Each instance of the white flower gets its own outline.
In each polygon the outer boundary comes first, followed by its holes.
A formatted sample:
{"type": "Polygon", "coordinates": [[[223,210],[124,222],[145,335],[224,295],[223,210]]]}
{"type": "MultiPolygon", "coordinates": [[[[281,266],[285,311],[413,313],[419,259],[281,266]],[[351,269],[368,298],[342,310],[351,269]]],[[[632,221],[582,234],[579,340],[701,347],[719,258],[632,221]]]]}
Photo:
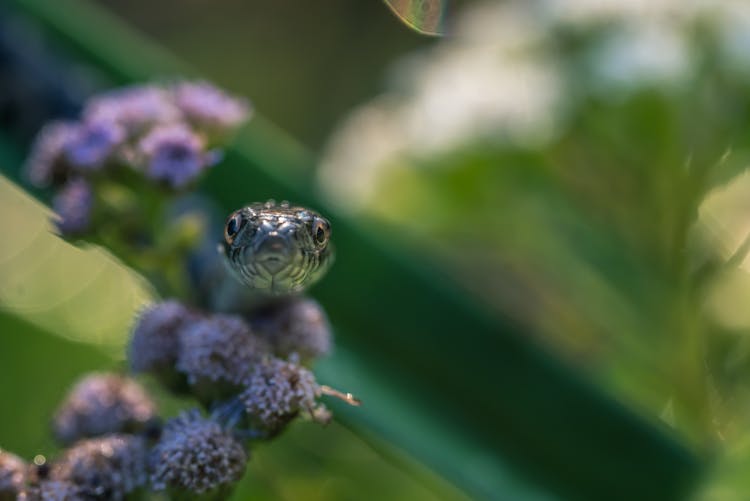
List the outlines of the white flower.
{"type": "Polygon", "coordinates": [[[594,87],[603,93],[614,93],[631,90],[640,86],[661,85],[673,86],[685,83],[692,70],[692,61],[688,44],[685,34],[676,28],[673,24],[649,21],[650,22],[627,23],[613,30],[606,38],[602,44],[595,47],[592,53],[591,61],[594,87]]]}

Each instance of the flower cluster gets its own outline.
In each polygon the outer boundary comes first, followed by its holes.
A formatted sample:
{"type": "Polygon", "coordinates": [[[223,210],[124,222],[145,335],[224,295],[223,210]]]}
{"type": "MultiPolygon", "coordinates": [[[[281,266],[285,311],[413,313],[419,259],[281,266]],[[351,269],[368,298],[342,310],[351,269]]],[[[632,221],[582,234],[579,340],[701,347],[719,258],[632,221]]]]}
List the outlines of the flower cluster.
{"type": "Polygon", "coordinates": [[[331,414],[317,399],[324,394],[334,395],[338,393],[318,384],[312,372],[301,364],[297,351],[304,351],[310,360],[330,345],[328,325],[320,306],[309,298],[287,299],[273,308],[263,308],[248,319],[237,315],[202,313],[171,299],[141,310],[133,328],[128,357],[133,371],[148,373],[198,399],[210,413],[207,417],[198,408],[184,412],[161,427],[155,403],[135,380],[113,373],[91,373],[77,382],[58,408],[52,423],[55,436],[67,449],[48,465],[44,460],[32,466],[13,454],[0,451],[0,499],[47,500],[125,500],[146,492],[164,492],[171,498],[225,499],[243,474],[250,454],[248,448],[253,439],[270,439],[282,431],[297,416],[306,415],[316,422],[327,423],[331,414]],[[263,336],[256,335],[251,324],[264,325],[263,336]]]}
{"type": "Polygon", "coordinates": [[[254,331],[270,344],[275,355],[281,357],[288,357],[295,354],[303,361],[310,361],[329,354],[332,342],[331,327],[325,312],[318,302],[308,298],[293,298],[263,309],[253,314],[250,320],[254,331]]]}
{"type": "Polygon", "coordinates": [[[111,433],[127,432],[140,430],[156,416],[156,406],[141,386],[130,379],[119,375],[94,373],[85,377],[75,385],[57,412],[53,420],[54,433],[59,441],[65,444],[70,444],[80,439],[94,437],[111,433]]]}
{"type": "MultiPolygon", "coordinates": [[[[36,458],[33,465],[8,452],[0,451],[0,500],[49,501],[117,500],[134,499],[147,491],[168,491],[170,498],[181,498],[191,494],[206,495],[205,499],[225,499],[244,472],[249,455],[241,435],[210,417],[205,417],[197,410],[185,412],[167,422],[163,428],[127,428],[125,416],[152,417],[156,410],[144,390],[134,380],[113,374],[91,374],[79,382],[63,402],[54,425],[59,437],[60,422],[75,421],[76,441],[50,464],[36,458]],[[118,419],[116,408],[122,411],[118,419]]],[[[66,444],[74,434],[63,435],[66,444]]]]}
{"type": "Polygon", "coordinates": [[[90,499],[108,499],[117,500],[124,499],[126,495],[146,485],[148,477],[147,468],[147,455],[148,451],[146,441],[141,436],[114,434],[100,438],[83,440],[68,449],[54,466],[50,474],[52,479],[73,484],[80,496],[90,499]]]}
{"type": "Polygon", "coordinates": [[[215,490],[226,491],[243,475],[248,458],[245,448],[235,435],[212,419],[204,418],[196,409],[182,414],[166,423],[162,437],[150,453],[151,482],[152,488],[157,491],[168,490],[175,492],[175,497],[179,497],[180,492],[204,494],[215,490]]]}
{"type": "Polygon", "coordinates": [[[92,212],[96,212],[95,195],[98,190],[91,187],[111,180],[132,184],[132,177],[126,173],[135,171],[137,177],[162,188],[177,191],[189,186],[199,175],[222,158],[219,148],[250,115],[251,109],[247,102],[229,95],[206,82],[178,82],[171,85],[135,85],[94,96],[85,104],[79,121],[60,121],[50,123],[39,133],[30,153],[26,168],[28,179],[38,187],[54,186],[60,190],[54,207],[59,217],[57,228],[63,236],[78,236],[90,230],[93,222],[92,212]]]}
{"type": "Polygon", "coordinates": [[[311,299],[291,299],[273,310],[262,310],[249,322],[237,315],[201,313],[187,308],[172,300],[152,305],[141,313],[134,326],[129,350],[131,367],[137,372],[151,373],[172,389],[185,389],[209,408],[220,409],[217,414],[236,422],[237,400],[241,403],[240,411],[256,432],[269,436],[278,433],[289,420],[302,412],[314,418],[327,414],[315,400],[322,393],[311,372],[301,365],[299,353],[304,353],[310,361],[330,346],[330,330],[321,307],[311,299]],[[258,335],[252,327],[253,322],[266,326],[263,335],[258,335]]]}
{"type": "Polygon", "coordinates": [[[60,406],[53,423],[55,434],[63,445],[71,445],[50,465],[39,455],[31,465],[9,452],[0,451],[0,499],[33,501],[122,500],[148,484],[148,460],[149,440],[145,424],[155,418],[156,410],[154,404],[140,385],[133,380],[119,375],[107,373],[95,373],[83,378],[71,391],[60,406]]]}
{"type": "Polygon", "coordinates": [[[211,311],[199,311],[193,304],[173,299],[150,305],[139,312],[132,328],[127,357],[132,373],[150,375],[170,391],[193,398],[204,408],[186,411],[162,424],[155,403],[135,380],[117,374],[93,373],[80,380],[62,402],[52,421],[54,436],[67,449],[49,463],[37,456],[32,465],[11,454],[0,451],[0,499],[59,501],[141,499],[155,493],[168,499],[226,499],[244,472],[254,440],[267,440],[279,434],[298,415],[325,425],[332,415],[318,398],[331,394],[356,405],[358,400],[319,384],[307,366],[331,350],[331,328],[322,307],[311,298],[291,297],[246,305],[248,290],[237,291],[234,277],[221,275],[218,285],[212,282],[211,294],[229,297],[229,304],[244,303],[241,308],[218,308],[213,300],[204,301],[191,279],[191,259],[205,248],[212,249],[206,265],[213,270],[220,258],[216,255],[210,215],[187,196],[177,199],[172,196],[189,188],[202,173],[221,158],[219,146],[250,116],[249,105],[204,82],[179,82],[168,86],[138,85],[95,96],[86,103],[78,122],[52,122],[39,133],[27,164],[27,176],[37,186],[57,189],[52,205],[58,217],[56,224],[61,236],[87,239],[110,249],[125,262],[147,277],[162,295],[190,298],[211,311]]]}
{"type": "Polygon", "coordinates": [[[322,415],[327,415],[325,408],[317,404],[315,400],[320,394],[320,389],[313,374],[308,370],[293,362],[274,358],[270,358],[256,365],[246,381],[246,386],[239,398],[252,422],[253,426],[271,435],[278,433],[287,423],[301,412],[308,412],[311,417],[316,420],[322,415]]]}

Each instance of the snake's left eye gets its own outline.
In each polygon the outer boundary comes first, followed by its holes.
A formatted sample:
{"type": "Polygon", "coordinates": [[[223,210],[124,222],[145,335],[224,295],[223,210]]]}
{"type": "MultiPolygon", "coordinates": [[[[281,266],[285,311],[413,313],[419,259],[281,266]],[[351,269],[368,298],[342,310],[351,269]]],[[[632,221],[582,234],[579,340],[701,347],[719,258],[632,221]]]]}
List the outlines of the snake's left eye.
{"type": "Polygon", "coordinates": [[[227,243],[232,244],[234,238],[240,230],[243,221],[240,213],[236,212],[228,220],[225,229],[225,239],[227,243]]]}
{"type": "Polygon", "coordinates": [[[312,228],[312,236],[317,246],[322,247],[326,245],[330,237],[330,227],[329,223],[325,220],[321,218],[316,218],[313,223],[312,228]]]}

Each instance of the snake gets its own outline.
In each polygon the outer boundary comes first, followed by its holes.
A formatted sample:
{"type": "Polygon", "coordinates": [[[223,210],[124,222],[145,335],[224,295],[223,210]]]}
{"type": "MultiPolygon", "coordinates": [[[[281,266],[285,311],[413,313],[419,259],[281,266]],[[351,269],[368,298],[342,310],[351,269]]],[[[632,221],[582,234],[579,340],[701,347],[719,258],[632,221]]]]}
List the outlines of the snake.
{"type": "MultiPolygon", "coordinates": [[[[330,242],[331,230],[330,222],[316,211],[300,206],[293,206],[286,200],[277,205],[273,199],[263,203],[255,203],[235,211],[228,216],[224,229],[224,239],[219,249],[228,268],[241,283],[254,293],[277,297],[298,294],[319,280],[328,270],[334,259],[333,247],[330,242]]],[[[320,385],[319,390],[324,394],[336,397],[354,406],[359,406],[362,402],[350,393],[342,392],[326,385],[320,385]]]]}
{"type": "Polygon", "coordinates": [[[225,263],[237,279],[254,292],[268,296],[286,296],[300,293],[319,280],[328,270],[334,259],[333,247],[330,241],[331,233],[331,223],[316,211],[284,201],[277,204],[273,199],[263,203],[254,203],[232,212],[227,219],[224,228],[224,239],[218,249],[224,257],[225,263]]]}

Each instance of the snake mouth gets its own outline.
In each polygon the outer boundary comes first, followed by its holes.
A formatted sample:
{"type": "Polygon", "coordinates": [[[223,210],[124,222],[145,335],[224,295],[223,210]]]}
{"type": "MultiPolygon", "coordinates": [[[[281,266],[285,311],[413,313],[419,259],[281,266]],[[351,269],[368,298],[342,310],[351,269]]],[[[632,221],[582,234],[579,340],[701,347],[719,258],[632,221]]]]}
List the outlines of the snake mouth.
{"type": "Polygon", "coordinates": [[[287,236],[273,232],[258,239],[256,243],[253,247],[253,258],[258,266],[264,268],[267,273],[273,276],[282,273],[284,269],[290,266],[294,259],[294,253],[293,242],[287,236]]]}
{"type": "Polygon", "coordinates": [[[250,246],[244,248],[236,262],[245,281],[258,291],[273,295],[282,295],[295,292],[295,286],[293,278],[300,258],[300,254],[290,241],[282,237],[269,236],[250,246]]]}
{"type": "Polygon", "coordinates": [[[257,260],[258,265],[262,267],[272,276],[279,274],[290,264],[288,259],[278,256],[266,256],[261,259],[257,260]]]}

